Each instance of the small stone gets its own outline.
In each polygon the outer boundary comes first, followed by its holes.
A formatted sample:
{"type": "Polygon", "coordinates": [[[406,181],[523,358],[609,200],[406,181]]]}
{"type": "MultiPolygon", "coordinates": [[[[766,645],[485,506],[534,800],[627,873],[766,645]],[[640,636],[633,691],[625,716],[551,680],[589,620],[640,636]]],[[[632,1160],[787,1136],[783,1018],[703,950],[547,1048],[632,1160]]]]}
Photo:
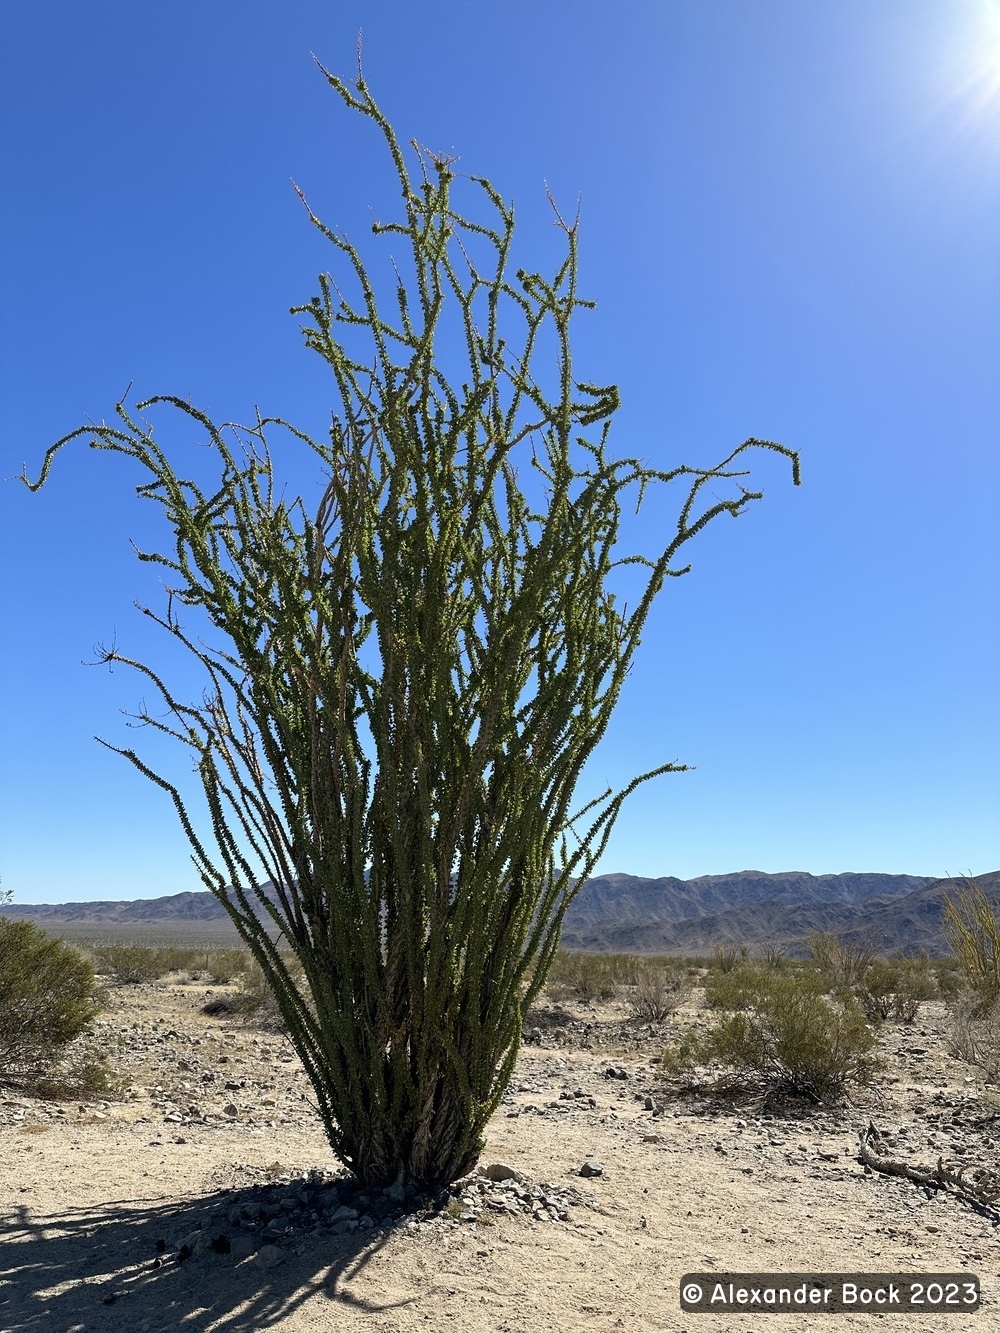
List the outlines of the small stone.
{"type": "Polygon", "coordinates": [[[481,1173],[488,1180],[495,1183],[511,1180],[517,1180],[521,1177],[517,1170],[507,1163],[495,1162],[481,1168],[481,1173]]]}
{"type": "MultiPolygon", "coordinates": [[[[223,1112],[226,1116],[233,1117],[238,1116],[238,1109],[236,1105],[232,1103],[230,1103],[223,1108],[223,1112]]],[[[169,1115],[166,1119],[172,1119],[169,1115]]]]}
{"type": "Polygon", "coordinates": [[[230,1242],[230,1258],[234,1264],[242,1262],[255,1252],[257,1247],[255,1239],[251,1236],[244,1234],[235,1236],[230,1242]]]}
{"type": "Polygon", "coordinates": [[[265,1269],[271,1269],[285,1262],[285,1253],[277,1246],[270,1244],[265,1244],[257,1251],[254,1263],[259,1267],[265,1269]]]}
{"type": "Polygon", "coordinates": [[[603,1176],[604,1172],[603,1165],[593,1160],[587,1160],[581,1166],[578,1173],[581,1177],[593,1178],[603,1176]]]}
{"type": "Polygon", "coordinates": [[[199,1229],[190,1233],[183,1241],[180,1248],[189,1250],[190,1254],[196,1254],[205,1248],[208,1242],[207,1234],[203,1230],[199,1229]]]}

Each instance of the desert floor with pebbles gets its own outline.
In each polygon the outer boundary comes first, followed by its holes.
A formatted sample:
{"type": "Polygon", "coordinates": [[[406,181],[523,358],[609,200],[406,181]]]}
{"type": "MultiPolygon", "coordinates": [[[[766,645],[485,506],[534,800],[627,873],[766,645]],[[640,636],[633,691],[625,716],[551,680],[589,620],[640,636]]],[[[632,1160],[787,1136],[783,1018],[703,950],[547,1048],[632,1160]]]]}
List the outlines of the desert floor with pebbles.
{"type": "Polygon", "coordinates": [[[841,1109],[800,1113],[681,1094],[663,1079],[655,1060],[672,1028],[631,1026],[614,1006],[555,1005],[537,1015],[506,1101],[491,1124],[480,1171],[441,1200],[420,1202],[389,1192],[361,1193],[340,1173],[310,1103],[308,1083],[284,1038],[203,1014],[206,986],[166,982],[114,989],[92,1037],[129,1087],[122,1101],[58,1104],[0,1090],[0,1333],[151,1333],[156,1330],[226,1333],[275,1327],[291,1333],[449,1329],[496,1333],[600,1330],[722,1332],[872,1327],[873,1313],[684,1313],[679,1302],[679,1279],[688,1272],[976,1273],[982,1278],[983,1308],[977,1313],[906,1315],[899,1327],[957,1332],[1000,1327],[1000,1216],[988,1206],[864,1168],[858,1153],[858,1134],[873,1120],[898,1160],[996,1168],[1000,1133],[996,1100],[975,1075],[946,1055],[944,1007],[925,1003],[913,1025],[886,1025],[879,1036],[886,1063],[879,1087],[841,1109]]]}

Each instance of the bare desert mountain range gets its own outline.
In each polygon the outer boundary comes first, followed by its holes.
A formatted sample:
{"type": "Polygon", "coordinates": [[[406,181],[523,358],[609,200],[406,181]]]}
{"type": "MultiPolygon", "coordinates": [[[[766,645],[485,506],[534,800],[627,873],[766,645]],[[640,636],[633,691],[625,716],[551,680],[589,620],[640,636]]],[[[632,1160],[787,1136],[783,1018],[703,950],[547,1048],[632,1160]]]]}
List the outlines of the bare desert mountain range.
{"type": "MultiPolygon", "coordinates": [[[[766,873],[747,871],[692,880],[641,880],[625,875],[596,878],[585,885],[568,912],[562,941],[566,947],[593,951],[652,952],[694,955],[707,953],[716,945],[782,945],[791,956],[806,954],[809,935],[815,931],[830,932],[851,942],[869,942],[881,954],[929,952],[934,956],[951,952],[943,925],[943,903],[965,886],[962,877],[943,879],[907,875],[848,873],[815,876],[804,872],[766,873]]],[[[1000,900],[1000,871],[976,878],[991,900],[1000,900]]]]}
{"type": "MultiPolygon", "coordinates": [[[[827,931],[852,941],[867,941],[883,954],[928,950],[933,956],[949,952],[942,921],[943,899],[961,889],[964,880],[875,873],[812,874],[801,872],[768,873],[749,870],[686,880],[611,874],[592,878],[583,886],[567,912],[562,939],[565,947],[598,952],[705,954],[718,944],[783,946],[791,955],[804,954],[812,931],[827,931]]],[[[31,920],[51,931],[91,929],[161,930],[171,927],[187,932],[197,928],[226,930],[229,917],[209,892],[186,892],[159,898],[55,904],[8,904],[2,911],[8,917],[31,920]]],[[[1000,870],[977,878],[989,897],[1000,902],[1000,870]]]]}

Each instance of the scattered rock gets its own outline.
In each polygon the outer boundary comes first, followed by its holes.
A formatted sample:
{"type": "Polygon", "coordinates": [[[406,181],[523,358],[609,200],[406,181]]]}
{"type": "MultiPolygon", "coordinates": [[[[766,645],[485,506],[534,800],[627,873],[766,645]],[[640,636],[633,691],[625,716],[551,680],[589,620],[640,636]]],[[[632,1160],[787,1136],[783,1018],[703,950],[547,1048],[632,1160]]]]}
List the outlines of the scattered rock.
{"type": "Polygon", "coordinates": [[[271,1269],[285,1262],[286,1256],[283,1250],[272,1244],[264,1244],[257,1252],[253,1262],[258,1267],[265,1269],[271,1269]]]}
{"type": "Polygon", "coordinates": [[[233,1263],[239,1263],[245,1260],[255,1253],[257,1246],[256,1241],[249,1235],[243,1234],[230,1239],[230,1256],[233,1263]]]}
{"type": "Polygon", "coordinates": [[[178,1255],[186,1251],[185,1257],[191,1257],[201,1252],[208,1247],[209,1241],[207,1234],[204,1230],[198,1229],[190,1233],[181,1244],[178,1255]]]}
{"type": "Polygon", "coordinates": [[[495,1183],[511,1180],[521,1179],[518,1171],[507,1163],[495,1162],[480,1168],[480,1172],[487,1179],[495,1183]]]}

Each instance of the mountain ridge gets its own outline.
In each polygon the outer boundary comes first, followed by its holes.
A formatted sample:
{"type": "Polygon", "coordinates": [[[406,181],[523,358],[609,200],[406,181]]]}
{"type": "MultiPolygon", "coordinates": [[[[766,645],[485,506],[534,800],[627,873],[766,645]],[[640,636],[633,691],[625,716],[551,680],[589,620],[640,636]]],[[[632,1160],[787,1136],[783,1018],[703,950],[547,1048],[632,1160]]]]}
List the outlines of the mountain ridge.
{"type": "MultiPolygon", "coordinates": [[[[950,952],[943,924],[943,896],[962,887],[962,879],[872,872],[850,872],[816,875],[802,871],[768,872],[746,870],[719,875],[704,875],[687,881],[671,876],[651,878],[616,872],[592,877],[580,890],[566,911],[561,942],[567,948],[598,952],[704,954],[717,945],[779,945],[792,955],[805,953],[812,932],[829,931],[850,941],[871,943],[881,952],[950,952]]],[[[221,904],[208,891],[187,891],[151,899],[111,900],[55,904],[6,904],[0,914],[54,929],[169,927],[189,931],[197,927],[231,929],[230,919],[221,904]]],[[[1000,902],[1000,870],[978,878],[990,897],[1000,902]]]]}
{"type": "MultiPolygon", "coordinates": [[[[926,951],[938,957],[952,952],[944,924],[944,900],[964,888],[964,876],[942,879],[914,876],[862,876],[863,884],[833,886],[823,896],[808,892],[821,877],[809,876],[795,885],[791,875],[767,877],[785,882],[783,893],[759,896],[734,906],[723,902],[716,910],[671,917],[663,914],[586,920],[586,910],[575,918],[569,908],[561,941],[566,948],[598,952],[705,954],[717,945],[780,946],[791,956],[805,956],[810,935],[816,932],[832,933],[850,943],[872,945],[880,955],[926,951]],[[862,896],[851,898],[850,890],[862,890],[862,896]]],[[[1000,912],[1000,870],[975,878],[995,907],[1000,912]]],[[[850,880],[854,876],[830,876],[829,880],[850,880]]],[[[761,874],[758,887],[765,887],[761,874]]]]}

